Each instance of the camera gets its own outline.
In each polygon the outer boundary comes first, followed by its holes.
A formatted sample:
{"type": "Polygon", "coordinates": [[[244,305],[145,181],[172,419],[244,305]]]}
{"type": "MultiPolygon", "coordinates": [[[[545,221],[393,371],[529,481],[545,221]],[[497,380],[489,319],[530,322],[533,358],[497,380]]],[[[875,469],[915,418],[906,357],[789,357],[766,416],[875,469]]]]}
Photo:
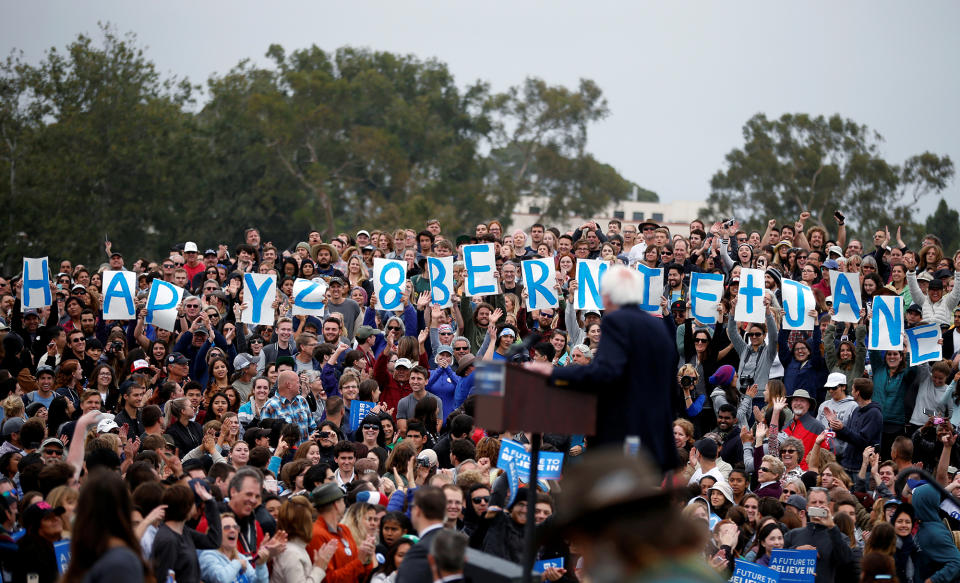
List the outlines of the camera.
{"type": "Polygon", "coordinates": [[[732,226],[736,221],[735,218],[731,218],[729,219],[723,223],[723,227],[728,228],[732,226]]]}
{"type": "Polygon", "coordinates": [[[119,341],[112,341],[110,347],[111,345],[111,350],[115,351],[122,350],[123,348],[123,342],[119,341]]]}
{"type": "Polygon", "coordinates": [[[838,210],[836,211],[835,211],[834,215],[838,221],[843,222],[845,221],[845,216],[838,210]]]}
{"type": "Polygon", "coordinates": [[[827,509],[818,507],[807,507],[807,515],[811,518],[825,518],[829,515],[829,511],[827,509]]]}
{"type": "Polygon", "coordinates": [[[680,382],[681,386],[685,388],[693,386],[694,382],[694,377],[687,375],[681,376],[680,382]]]}
{"type": "Polygon", "coordinates": [[[418,466],[425,467],[430,467],[431,463],[429,459],[425,458],[418,458],[416,462],[418,466]]]}
{"type": "Polygon", "coordinates": [[[321,439],[326,439],[331,437],[331,432],[324,431],[318,433],[318,437],[321,439]]]}
{"type": "Polygon", "coordinates": [[[754,384],[754,377],[745,375],[740,377],[740,386],[741,390],[745,392],[748,388],[754,384]]]}

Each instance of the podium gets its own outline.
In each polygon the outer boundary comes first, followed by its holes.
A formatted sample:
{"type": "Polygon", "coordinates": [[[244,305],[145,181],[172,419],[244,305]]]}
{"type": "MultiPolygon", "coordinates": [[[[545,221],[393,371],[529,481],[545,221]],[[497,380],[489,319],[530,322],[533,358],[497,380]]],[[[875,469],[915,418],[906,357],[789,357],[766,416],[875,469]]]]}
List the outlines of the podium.
{"type": "Polygon", "coordinates": [[[496,431],[521,430],[537,433],[579,434],[594,435],[596,428],[596,415],[597,399],[595,395],[552,385],[546,377],[514,364],[484,362],[477,370],[477,398],[475,408],[475,418],[478,426],[496,431]]]}
{"type": "Polygon", "coordinates": [[[500,362],[481,362],[476,369],[474,392],[477,396],[474,413],[477,426],[497,431],[520,430],[531,432],[531,462],[527,500],[527,521],[524,529],[525,549],[520,581],[531,582],[533,565],[536,551],[535,540],[535,513],[540,444],[543,433],[595,435],[597,399],[593,394],[552,385],[549,379],[515,364],[500,362]]]}

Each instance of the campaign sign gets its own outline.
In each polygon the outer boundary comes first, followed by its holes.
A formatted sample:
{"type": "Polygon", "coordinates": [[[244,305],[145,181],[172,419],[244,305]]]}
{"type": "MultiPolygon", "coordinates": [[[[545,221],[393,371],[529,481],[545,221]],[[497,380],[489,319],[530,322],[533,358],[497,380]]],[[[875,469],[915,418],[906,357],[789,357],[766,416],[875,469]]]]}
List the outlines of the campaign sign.
{"type": "Polygon", "coordinates": [[[784,313],[783,330],[813,330],[817,320],[816,316],[808,313],[811,309],[815,308],[815,298],[812,290],[806,283],[783,279],[781,289],[784,313]]]}
{"type": "Polygon", "coordinates": [[[723,276],[719,274],[694,272],[691,275],[689,291],[691,315],[696,320],[707,325],[717,323],[719,314],[718,309],[723,292],[723,276]]]}
{"type": "Polygon", "coordinates": [[[466,271],[466,281],[465,294],[472,297],[493,294],[497,293],[498,288],[495,276],[496,266],[496,257],[494,244],[488,244],[465,245],[462,249],[466,271]]]}
{"type": "Polygon", "coordinates": [[[904,326],[903,313],[903,302],[900,296],[895,295],[891,296],[877,296],[873,298],[867,346],[869,350],[902,350],[904,326]]]}
{"type": "Polygon", "coordinates": [[[66,539],[55,542],[53,545],[55,553],[58,571],[61,574],[65,573],[69,565],[71,558],[70,547],[71,539],[66,539]]]}
{"type": "Polygon", "coordinates": [[[387,311],[401,311],[403,307],[402,295],[406,284],[406,265],[404,261],[374,258],[374,290],[378,308],[387,311]]]}
{"type": "Polygon", "coordinates": [[[840,272],[831,270],[829,273],[830,277],[831,291],[833,298],[833,307],[835,314],[831,321],[856,323],[860,320],[861,298],[861,288],[858,273],[852,273],[840,272]]]}
{"type": "Polygon", "coordinates": [[[729,582],[734,583],[746,583],[750,582],[765,583],[778,583],[778,581],[784,581],[776,570],[739,559],[735,559],[735,571],[729,582]]]}
{"type": "Polygon", "coordinates": [[[52,296],[50,287],[48,261],[48,257],[36,258],[29,258],[23,257],[23,266],[22,298],[21,303],[22,309],[38,309],[52,304],[52,296]]]}
{"type": "Polygon", "coordinates": [[[779,572],[779,583],[814,583],[817,563],[817,550],[771,549],[770,567],[779,572]]]}
{"type": "Polygon", "coordinates": [[[292,293],[293,299],[292,314],[296,316],[306,315],[319,317],[323,315],[325,295],[328,285],[323,279],[318,277],[312,280],[299,278],[295,279],[292,293]]]}
{"type": "Polygon", "coordinates": [[[639,262],[636,267],[641,276],[643,292],[643,299],[639,308],[653,315],[660,316],[661,312],[660,302],[662,298],[664,283],[664,272],[663,268],[651,268],[646,266],[639,262]]]}
{"type": "Polygon", "coordinates": [[[136,318],[134,295],[137,290],[136,282],[137,276],[133,271],[115,271],[107,270],[102,273],[103,316],[104,320],[128,320],[136,318]]]}
{"type": "Polygon", "coordinates": [[[765,319],[765,308],[763,304],[765,285],[765,271],[758,269],[751,269],[741,268],[738,295],[734,317],[737,322],[763,323],[765,319]]]}
{"type": "Polygon", "coordinates": [[[576,264],[576,276],[577,286],[575,298],[575,309],[580,310],[603,310],[603,304],[601,296],[601,284],[602,278],[609,265],[601,260],[580,259],[576,264]]]}
{"type": "Polygon", "coordinates": [[[169,331],[174,331],[178,313],[178,307],[186,290],[155,277],[152,281],[147,300],[145,323],[169,331]]]}
{"type": "Polygon", "coordinates": [[[926,324],[910,328],[905,330],[909,347],[910,366],[915,366],[925,363],[938,361],[942,359],[942,346],[939,342],[942,336],[941,330],[939,324],[926,324]]]}
{"type": "Polygon", "coordinates": [[[274,324],[274,313],[273,304],[276,299],[277,289],[277,281],[274,275],[254,273],[244,273],[243,282],[243,302],[248,306],[241,312],[241,322],[247,324],[270,326],[274,324]]]}
{"type": "Polygon", "coordinates": [[[453,266],[454,260],[453,256],[440,258],[427,256],[427,261],[430,285],[431,304],[445,308],[451,305],[452,290],[454,289],[453,272],[453,266]]]}
{"type": "Polygon", "coordinates": [[[526,283],[528,294],[526,300],[526,308],[531,311],[546,308],[554,308],[559,306],[559,298],[554,288],[556,281],[555,265],[553,259],[533,259],[520,262],[525,285],[526,283]]]}
{"type": "Polygon", "coordinates": [[[376,405],[376,403],[356,400],[350,402],[349,431],[355,431],[359,428],[361,423],[364,418],[376,405]]]}
{"type": "MultiPolygon", "coordinates": [[[[501,440],[501,446],[497,466],[502,468],[501,461],[507,462],[511,460],[515,461],[519,473],[518,478],[525,482],[529,480],[529,473],[531,461],[530,455],[522,445],[512,440],[501,440]]],[[[538,479],[560,479],[562,472],[563,452],[545,452],[541,451],[538,466],[538,479]]]]}
{"type": "Polygon", "coordinates": [[[533,571],[537,573],[543,573],[548,567],[552,567],[560,569],[564,568],[564,557],[558,557],[556,558],[539,560],[534,563],[533,571]]]}

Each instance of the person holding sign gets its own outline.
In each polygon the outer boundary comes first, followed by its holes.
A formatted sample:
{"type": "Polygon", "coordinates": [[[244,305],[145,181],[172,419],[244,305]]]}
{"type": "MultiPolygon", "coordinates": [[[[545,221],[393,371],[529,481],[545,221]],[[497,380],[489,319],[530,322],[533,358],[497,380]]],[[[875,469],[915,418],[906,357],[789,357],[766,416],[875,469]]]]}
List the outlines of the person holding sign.
{"type": "Polygon", "coordinates": [[[912,413],[907,426],[907,435],[912,435],[917,430],[928,422],[931,416],[930,412],[940,415],[937,411],[945,396],[952,392],[951,387],[946,384],[954,370],[949,361],[940,360],[932,364],[924,363],[910,369],[915,373],[915,380],[907,391],[908,398],[913,397],[914,404],[912,413]]]}
{"type": "Polygon", "coordinates": [[[881,453],[885,460],[889,455],[893,441],[897,436],[905,434],[905,425],[912,415],[912,408],[908,410],[906,400],[906,390],[913,382],[916,373],[907,365],[904,352],[899,350],[889,350],[884,353],[875,349],[868,352],[872,369],[874,389],[873,400],[880,405],[883,418],[883,433],[881,443],[881,453]]]}
{"type": "Polygon", "coordinates": [[[865,342],[867,330],[865,323],[866,310],[861,310],[861,320],[856,326],[854,334],[854,340],[846,339],[841,341],[838,348],[835,341],[838,323],[830,321],[823,335],[824,357],[829,373],[843,373],[846,377],[845,385],[850,386],[854,379],[862,377],[865,369],[867,351],[865,342]]]}
{"type": "Polygon", "coordinates": [[[776,354],[775,346],[777,341],[778,329],[776,320],[773,313],[771,295],[765,292],[763,302],[766,313],[765,318],[766,324],[752,323],[747,329],[747,341],[744,340],[739,331],[733,315],[738,298],[732,298],[726,326],[727,334],[733,346],[740,358],[740,362],[737,368],[741,393],[745,392],[747,388],[755,384],[759,387],[765,387],[769,376],[771,366],[776,354]],[[766,336],[766,345],[763,341],[766,336]]]}

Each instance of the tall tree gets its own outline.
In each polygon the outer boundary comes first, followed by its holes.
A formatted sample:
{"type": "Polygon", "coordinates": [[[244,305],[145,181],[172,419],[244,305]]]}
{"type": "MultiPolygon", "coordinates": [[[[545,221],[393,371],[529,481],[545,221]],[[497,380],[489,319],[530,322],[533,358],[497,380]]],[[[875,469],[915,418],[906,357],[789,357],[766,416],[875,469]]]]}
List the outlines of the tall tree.
{"type": "Polygon", "coordinates": [[[551,86],[541,79],[527,78],[523,84],[491,98],[489,108],[498,114],[492,136],[493,147],[488,162],[488,186],[494,194],[501,216],[508,216],[521,197],[535,197],[542,202],[543,218],[557,218],[571,214],[587,215],[613,202],[625,199],[634,187],[612,167],[598,161],[586,151],[589,125],[608,116],[610,111],[600,89],[592,80],[582,79],[576,91],[560,86],[551,86]]]}
{"type": "Polygon", "coordinates": [[[934,234],[940,238],[942,243],[945,256],[952,257],[960,248],[960,213],[955,209],[950,209],[945,201],[942,197],[934,213],[928,217],[925,224],[926,232],[934,234]]]}
{"type": "Polygon", "coordinates": [[[768,119],[764,114],[757,114],[743,126],[744,145],[726,154],[726,169],[716,172],[711,181],[711,190],[704,216],[733,216],[755,227],[772,218],[792,220],[803,211],[810,211],[814,221],[825,224],[836,208],[844,212],[853,228],[873,229],[884,225],[902,225],[913,230],[913,212],[916,203],[925,195],[942,191],[954,176],[954,166],[949,157],[926,152],[910,157],[901,165],[888,162],[880,156],[881,136],[867,127],[836,115],[812,117],[806,114],[786,114],[775,120],[768,119]]]}

